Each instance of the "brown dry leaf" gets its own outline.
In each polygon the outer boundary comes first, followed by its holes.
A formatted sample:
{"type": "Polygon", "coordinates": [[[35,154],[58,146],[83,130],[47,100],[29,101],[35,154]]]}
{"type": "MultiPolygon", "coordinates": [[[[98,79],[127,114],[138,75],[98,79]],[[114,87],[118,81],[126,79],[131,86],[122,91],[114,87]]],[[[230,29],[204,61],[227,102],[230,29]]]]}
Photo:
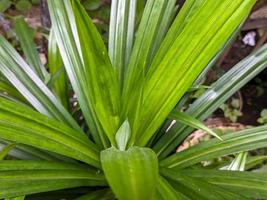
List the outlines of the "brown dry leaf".
{"type": "Polygon", "coordinates": [[[265,6],[257,10],[251,14],[250,19],[258,19],[267,18],[267,6],[265,6]]]}

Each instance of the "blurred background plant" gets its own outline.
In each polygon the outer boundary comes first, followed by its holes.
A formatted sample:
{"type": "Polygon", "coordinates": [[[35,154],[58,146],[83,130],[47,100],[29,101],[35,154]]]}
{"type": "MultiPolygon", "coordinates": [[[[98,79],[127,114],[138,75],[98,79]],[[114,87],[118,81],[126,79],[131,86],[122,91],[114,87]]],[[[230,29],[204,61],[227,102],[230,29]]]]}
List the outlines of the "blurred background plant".
{"type": "Polygon", "coordinates": [[[0,3],[0,12],[4,12],[9,9],[13,6],[16,10],[23,12],[25,12],[29,11],[32,7],[34,5],[39,5],[40,1],[41,0],[1,0],[0,3]]]}

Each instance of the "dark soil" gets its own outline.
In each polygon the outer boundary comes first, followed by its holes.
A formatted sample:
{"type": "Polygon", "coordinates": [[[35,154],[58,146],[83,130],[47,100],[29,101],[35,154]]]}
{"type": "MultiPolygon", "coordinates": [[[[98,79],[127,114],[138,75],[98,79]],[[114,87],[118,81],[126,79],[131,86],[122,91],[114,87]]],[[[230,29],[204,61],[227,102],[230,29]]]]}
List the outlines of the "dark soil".
{"type": "MultiPolygon", "coordinates": [[[[250,54],[254,50],[262,45],[267,42],[264,38],[264,41],[259,34],[259,30],[267,32],[267,22],[262,28],[261,24],[259,29],[248,29],[247,31],[247,27],[258,27],[259,20],[248,20],[244,25],[243,30],[232,45],[226,52],[219,61],[219,68],[224,71],[228,70],[241,60],[250,54]],[[245,45],[242,40],[247,33],[252,31],[257,34],[256,39],[256,46],[245,45]]],[[[267,80],[267,69],[261,73],[253,80],[249,82],[246,86],[242,88],[240,92],[242,104],[243,104],[242,109],[243,116],[239,118],[238,122],[247,125],[259,125],[256,120],[260,117],[260,112],[267,107],[267,87],[263,85],[267,80]]],[[[254,12],[263,7],[267,6],[267,0],[258,1],[258,3],[254,8],[254,12]]],[[[260,23],[267,20],[267,18],[260,19],[260,23]]],[[[223,114],[219,111],[217,112],[219,116],[223,114]]]]}

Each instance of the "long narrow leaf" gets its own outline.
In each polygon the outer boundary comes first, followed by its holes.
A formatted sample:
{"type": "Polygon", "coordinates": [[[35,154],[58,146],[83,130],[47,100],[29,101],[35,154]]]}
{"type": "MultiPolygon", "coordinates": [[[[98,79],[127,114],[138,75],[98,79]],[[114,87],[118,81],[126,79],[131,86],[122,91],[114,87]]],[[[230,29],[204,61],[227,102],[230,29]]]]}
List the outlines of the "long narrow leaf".
{"type": "Polygon", "coordinates": [[[67,110],[69,107],[69,99],[68,88],[68,84],[66,76],[66,72],[65,72],[62,59],[58,48],[53,30],[54,29],[51,29],[49,37],[48,56],[48,62],[49,70],[51,74],[52,87],[54,91],[59,98],[61,102],[67,110]],[[55,78],[55,80],[52,79],[55,78]]]}
{"type": "Polygon", "coordinates": [[[171,199],[179,200],[183,199],[179,194],[169,183],[164,177],[160,177],[158,182],[157,189],[158,192],[160,196],[160,199],[165,200],[173,200],[171,199]]]}
{"type": "Polygon", "coordinates": [[[86,76],[88,83],[88,91],[93,107],[95,113],[102,128],[109,139],[112,145],[115,145],[115,134],[117,131],[121,122],[120,121],[120,97],[119,86],[117,78],[108,56],[107,51],[99,33],[88,15],[82,6],[78,1],[74,0],[74,4],[73,8],[76,20],[79,37],[81,43],[89,45],[82,45],[82,51],[83,55],[84,65],[89,67],[85,67],[86,76]]]}
{"type": "Polygon", "coordinates": [[[169,117],[178,121],[193,128],[199,129],[205,131],[211,135],[219,139],[220,140],[222,140],[223,139],[219,136],[213,131],[204,124],[201,122],[190,116],[185,114],[186,113],[178,112],[172,112],[169,116],[169,117]]]}
{"type": "Polygon", "coordinates": [[[183,5],[179,13],[168,32],[168,33],[162,44],[158,53],[156,57],[155,58],[154,62],[160,63],[160,62],[164,57],[166,53],[174,43],[177,38],[181,33],[183,29],[184,29],[186,24],[188,24],[189,20],[192,18],[193,14],[197,11],[199,7],[203,4],[204,0],[192,0],[190,1],[186,1],[183,5]]]}
{"type": "MultiPolygon", "coordinates": [[[[201,179],[200,180],[187,174],[188,173],[184,174],[183,171],[179,172],[180,171],[166,170],[165,169],[161,171],[168,179],[175,189],[179,191],[190,198],[191,199],[195,199],[195,198],[204,200],[209,199],[234,200],[238,199],[243,200],[247,200],[246,196],[243,196],[243,195],[239,193],[237,194],[233,191],[222,188],[205,180],[201,179]]],[[[214,171],[210,170],[206,170],[205,174],[206,173],[211,173],[214,171]]]]}
{"type": "Polygon", "coordinates": [[[103,175],[98,173],[96,170],[92,170],[85,167],[80,167],[79,165],[42,161],[2,161],[0,164],[0,187],[1,189],[0,194],[0,198],[14,197],[18,196],[62,189],[78,187],[85,186],[101,186],[106,185],[103,175]]]}
{"type": "MultiPolygon", "coordinates": [[[[240,31],[241,28],[243,24],[242,22],[232,35],[231,37],[227,42],[214,57],[205,68],[198,77],[192,85],[191,88],[194,87],[199,87],[199,86],[205,78],[205,77],[211,68],[215,65],[217,61],[223,53],[234,41],[240,31]]],[[[154,136],[154,141],[158,141],[158,139],[162,137],[165,133],[172,123],[172,120],[168,120],[170,119],[166,120],[159,130],[156,136],[154,136]]],[[[188,100],[190,96],[190,91],[186,91],[188,92],[180,99],[178,103],[173,110],[174,111],[180,111],[188,100]]],[[[152,139],[151,142],[155,143],[152,139]]],[[[190,2],[192,1],[188,1],[186,2],[190,2]]]]}
{"type": "Polygon", "coordinates": [[[110,189],[101,189],[103,190],[99,190],[90,192],[87,194],[77,198],[74,200],[113,200],[115,199],[114,195],[110,189]]]}
{"type": "Polygon", "coordinates": [[[28,101],[35,109],[44,114],[48,116],[56,119],[65,123],[78,130],[81,129],[72,117],[64,108],[48,88],[20,56],[10,44],[6,40],[4,37],[0,36],[0,71],[28,101]]]}
{"type": "Polygon", "coordinates": [[[245,169],[246,162],[247,156],[248,153],[246,152],[243,152],[239,153],[236,157],[226,169],[228,170],[235,171],[244,171],[245,169]]]}
{"type": "Polygon", "coordinates": [[[4,199],[7,200],[24,200],[25,198],[25,196],[19,196],[21,197],[8,198],[4,199]]]}
{"type": "Polygon", "coordinates": [[[255,199],[266,199],[267,197],[267,178],[266,174],[259,173],[245,172],[232,171],[206,170],[186,170],[180,172],[184,174],[184,175],[196,178],[201,181],[206,181],[224,188],[228,190],[237,194],[240,194],[250,199],[252,198],[255,199]]]}
{"type": "MultiPolygon", "coordinates": [[[[203,120],[210,116],[215,110],[229,98],[238,90],[247,83],[254,77],[267,67],[267,45],[265,45],[257,51],[252,54],[239,63],[217,81],[200,97],[190,107],[185,113],[199,120],[203,120]]],[[[177,122],[158,142],[154,147],[154,149],[161,158],[163,158],[176,148],[193,130],[192,128],[183,125],[177,122]]]]}
{"type": "Polygon", "coordinates": [[[17,144],[11,144],[9,145],[8,145],[1,150],[0,151],[0,161],[4,159],[8,154],[16,145],[17,144]]]}
{"type": "Polygon", "coordinates": [[[160,162],[161,166],[172,168],[180,169],[188,167],[193,165],[199,162],[211,159],[222,156],[250,150],[266,147],[267,135],[267,126],[261,126],[259,127],[245,130],[234,133],[230,133],[223,136],[222,135],[223,141],[218,141],[213,139],[211,140],[192,147],[181,152],[175,154],[165,159],[160,162]]]}
{"type": "Polygon", "coordinates": [[[109,37],[109,55],[112,63],[117,73],[118,79],[122,87],[126,67],[129,62],[130,57],[134,38],[135,17],[136,11],[136,0],[113,0],[111,8],[110,26],[109,37]]]}
{"type": "Polygon", "coordinates": [[[19,17],[15,19],[15,30],[18,37],[20,41],[21,45],[21,46],[29,64],[42,81],[47,82],[49,78],[49,75],[45,68],[41,62],[39,55],[34,44],[33,37],[33,32],[25,21],[22,17],[19,17]]]}
{"type": "Polygon", "coordinates": [[[170,12],[170,10],[166,10],[166,5],[174,1],[160,0],[148,0],[146,4],[144,12],[138,29],[136,35],[136,37],[132,52],[127,70],[125,76],[125,81],[122,98],[123,104],[123,118],[128,118],[131,125],[133,134],[131,140],[131,144],[135,140],[135,136],[137,132],[138,125],[140,122],[140,114],[143,98],[142,98],[144,82],[145,70],[149,67],[149,63],[151,58],[155,54],[157,49],[154,48],[156,43],[156,39],[161,40],[157,37],[158,33],[158,29],[160,25],[161,17],[165,12],[170,12]]]}
{"type": "Polygon", "coordinates": [[[83,69],[83,62],[81,54],[80,43],[78,36],[77,29],[75,26],[75,21],[73,12],[69,1],[65,1],[68,7],[68,9],[65,8],[64,2],[60,0],[61,1],[48,1],[51,19],[53,26],[55,36],[67,73],[70,80],[73,88],[77,96],[86,121],[94,138],[95,142],[99,145],[101,145],[101,140],[98,135],[99,129],[97,126],[98,123],[94,121],[94,116],[93,112],[90,107],[91,103],[87,93],[89,89],[88,89],[84,75],[85,73],[83,69]]]}
{"type": "Polygon", "coordinates": [[[0,81],[0,92],[6,94],[11,97],[15,99],[24,103],[27,103],[27,101],[13,86],[9,83],[5,81],[0,81]]]}
{"type": "Polygon", "coordinates": [[[249,170],[261,164],[267,160],[267,156],[263,155],[264,156],[252,156],[248,158],[247,159],[245,165],[245,170],[249,170]]]}
{"type": "MultiPolygon", "coordinates": [[[[17,159],[26,160],[46,160],[53,161],[58,160],[57,158],[47,153],[32,147],[25,145],[20,144],[16,144],[16,146],[9,151],[8,155],[9,155],[17,159]]],[[[3,149],[9,145],[13,143],[11,142],[9,142],[0,140],[0,149],[3,149]]]]}
{"type": "Polygon", "coordinates": [[[205,2],[192,17],[182,32],[175,41],[172,47],[166,52],[165,56],[160,63],[152,63],[151,67],[148,72],[146,78],[146,82],[144,90],[144,99],[142,119],[138,130],[140,137],[136,144],[143,146],[147,144],[155,132],[160,126],[179,100],[192,84],[204,68],[225,43],[235,30],[248,14],[255,2],[255,0],[221,1],[211,0],[205,2]]]}
{"type": "Polygon", "coordinates": [[[168,0],[164,8],[164,11],[162,11],[162,16],[158,23],[158,25],[157,30],[159,30],[154,37],[154,41],[152,45],[152,50],[149,50],[152,52],[148,55],[148,59],[147,66],[145,66],[146,71],[148,70],[150,65],[156,54],[158,52],[162,42],[166,35],[169,30],[170,26],[173,21],[174,17],[177,13],[175,12],[177,11],[176,6],[176,0],[168,0]]]}
{"type": "Polygon", "coordinates": [[[108,146],[105,134],[106,133],[111,143],[115,144],[114,136],[119,126],[119,86],[113,69],[110,62],[103,42],[100,35],[82,6],[76,1],[73,2],[73,9],[70,1],[62,1],[64,0],[55,1],[49,0],[48,2],[56,38],[66,70],[75,92],[87,123],[96,142],[100,145],[108,146]],[[84,44],[81,47],[80,43],[84,44]]]}
{"type": "Polygon", "coordinates": [[[61,123],[51,119],[43,115],[25,107],[17,105],[16,103],[10,102],[6,100],[1,99],[0,104],[0,138],[18,143],[24,144],[66,156],[85,162],[94,166],[99,167],[99,151],[91,141],[79,132],[61,123]]]}

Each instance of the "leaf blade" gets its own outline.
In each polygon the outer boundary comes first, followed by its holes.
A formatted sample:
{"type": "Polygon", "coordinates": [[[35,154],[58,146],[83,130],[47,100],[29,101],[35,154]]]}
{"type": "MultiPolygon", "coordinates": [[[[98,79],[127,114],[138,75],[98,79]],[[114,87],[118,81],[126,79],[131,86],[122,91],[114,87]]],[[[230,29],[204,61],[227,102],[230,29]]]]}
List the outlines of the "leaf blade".
{"type": "Polygon", "coordinates": [[[31,67],[40,78],[42,81],[47,82],[49,78],[49,75],[45,68],[41,62],[38,52],[36,50],[35,44],[34,44],[32,31],[28,25],[22,17],[17,17],[15,20],[15,30],[16,34],[20,40],[21,46],[29,64],[31,67]]]}
{"type": "Polygon", "coordinates": [[[111,11],[110,23],[109,38],[109,55],[114,68],[115,68],[119,82],[121,87],[123,86],[124,77],[126,69],[131,53],[134,38],[135,16],[137,3],[136,0],[128,1],[130,0],[112,0],[111,11]]]}
{"type": "MultiPolygon", "coordinates": [[[[194,117],[200,120],[203,120],[210,116],[220,105],[234,94],[238,90],[254,77],[267,67],[267,61],[266,63],[267,53],[267,45],[265,45],[257,51],[252,54],[239,63],[217,81],[211,85],[211,88],[206,91],[198,100],[193,103],[185,113],[194,117]]],[[[181,143],[194,129],[190,128],[177,123],[169,130],[168,134],[165,134],[153,148],[161,158],[165,157],[167,155],[181,143]]]]}
{"type": "Polygon", "coordinates": [[[70,108],[69,107],[69,101],[68,86],[67,82],[66,73],[63,66],[63,62],[59,52],[58,48],[53,30],[53,28],[51,28],[49,37],[48,52],[48,64],[50,72],[52,77],[57,76],[55,81],[53,81],[52,86],[54,90],[54,91],[57,95],[66,109],[70,108]]]}
{"type": "Polygon", "coordinates": [[[56,119],[65,123],[78,130],[81,129],[72,117],[64,108],[48,88],[20,56],[16,51],[6,40],[3,36],[0,36],[0,70],[3,74],[14,86],[28,101],[37,110],[41,113],[56,119]]]}
{"type": "Polygon", "coordinates": [[[0,99],[0,111],[1,109],[0,118],[0,138],[11,141],[35,147],[41,149],[46,150],[66,156],[83,161],[96,167],[100,167],[99,160],[99,150],[86,136],[82,137],[76,137],[76,135],[83,135],[77,131],[57,121],[51,119],[41,114],[23,106],[20,106],[15,103],[8,101],[9,100],[0,99]]]}
{"type": "Polygon", "coordinates": [[[180,112],[173,112],[168,116],[178,121],[193,128],[199,129],[204,131],[217,138],[220,140],[222,140],[223,139],[219,136],[213,131],[204,124],[203,123],[188,115],[184,113],[180,112]]]}
{"type": "Polygon", "coordinates": [[[78,1],[65,1],[54,1],[50,0],[48,3],[56,38],[66,70],[75,92],[87,123],[96,143],[100,146],[108,147],[109,143],[105,134],[106,133],[112,144],[115,144],[114,135],[118,128],[119,124],[118,114],[119,94],[119,89],[118,84],[115,79],[115,72],[114,72],[110,62],[104,45],[101,37],[82,6],[80,5],[78,1]],[[96,38],[91,38],[93,34],[96,38]],[[79,44],[83,41],[83,45],[79,44]],[[100,66],[97,68],[97,63],[100,66]],[[99,79],[96,78],[100,75],[99,79]],[[105,91],[101,93],[100,91],[105,91]]]}
{"type": "Polygon", "coordinates": [[[233,33],[238,25],[247,15],[255,1],[247,0],[249,1],[237,1],[233,2],[227,1],[222,2],[214,1],[206,1],[203,4],[190,20],[190,21],[185,27],[182,34],[178,36],[175,42],[158,65],[158,62],[153,63],[147,74],[144,92],[144,108],[142,116],[143,120],[139,127],[139,131],[140,137],[136,144],[143,146],[148,142],[164,120],[187,90],[203,69],[233,33]],[[207,10],[209,10],[209,15],[207,15],[207,10]],[[197,57],[193,60],[193,55],[197,57]],[[195,35],[194,31],[199,33],[195,35]],[[175,55],[176,59],[172,59],[175,55]],[[191,44],[194,40],[194,45],[191,44]]]}
{"type": "Polygon", "coordinates": [[[223,141],[217,141],[213,139],[209,141],[199,144],[181,152],[168,157],[160,162],[161,166],[179,169],[188,167],[193,165],[201,161],[208,159],[215,158],[221,156],[227,155],[259,148],[265,147],[266,145],[265,141],[266,137],[267,126],[259,126],[261,127],[252,128],[234,133],[230,133],[223,136],[222,135],[223,141]]]}
{"type": "Polygon", "coordinates": [[[158,168],[157,159],[153,151],[147,148],[131,147],[126,151],[120,151],[114,148],[107,149],[101,152],[101,161],[104,173],[110,186],[118,199],[132,200],[147,199],[151,199],[151,195],[152,196],[156,194],[156,183],[158,179],[158,168]]]}
{"type": "Polygon", "coordinates": [[[191,177],[198,178],[198,179],[207,181],[213,184],[217,185],[235,193],[244,195],[246,197],[251,199],[252,198],[257,198],[262,199],[266,198],[267,194],[266,188],[267,179],[266,174],[260,173],[247,172],[229,171],[224,171],[212,170],[208,171],[211,173],[207,173],[206,174],[207,170],[186,170],[181,172],[191,177]]]}
{"type": "Polygon", "coordinates": [[[37,161],[2,161],[0,164],[0,183],[1,185],[0,198],[14,197],[18,196],[62,189],[83,186],[102,186],[106,185],[103,175],[99,174],[95,171],[79,165],[59,162],[37,161]]]}

